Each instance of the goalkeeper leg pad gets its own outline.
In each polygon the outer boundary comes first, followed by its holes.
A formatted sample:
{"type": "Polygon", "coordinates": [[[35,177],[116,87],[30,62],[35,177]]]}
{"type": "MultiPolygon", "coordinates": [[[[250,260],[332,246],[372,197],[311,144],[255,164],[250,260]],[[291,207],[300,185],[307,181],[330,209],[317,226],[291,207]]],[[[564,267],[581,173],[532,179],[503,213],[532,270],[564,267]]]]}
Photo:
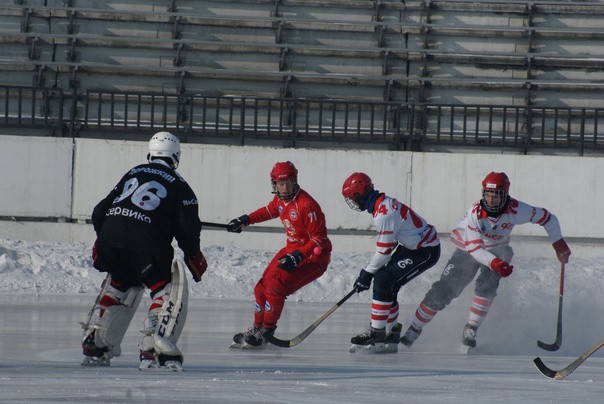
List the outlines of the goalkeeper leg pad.
{"type": "Polygon", "coordinates": [[[121,356],[121,343],[129,325],[139,305],[144,292],[144,287],[132,287],[123,293],[110,285],[111,278],[109,274],[103,284],[102,290],[89,314],[87,323],[82,323],[84,330],[82,341],[82,347],[89,346],[92,341],[95,347],[101,351],[105,351],[105,357],[109,359],[114,356],[121,356]]]}
{"type": "Polygon", "coordinates": [[[188,285],[184,269],[184,265],[180,260],[175,259],[172,264],[172,282],[165,287],[163,291],[163,295],[159,294],[154,298],[154,304],[157,304],[157,299],[162,299],[163,302],[160,308],[150,310],[144,324],[143,336],[139,346],[142,352],[154,351],[158,355],[182,357],[182,354],[176,345],[184,327],[186,321],[188,305],[188,285]]]}

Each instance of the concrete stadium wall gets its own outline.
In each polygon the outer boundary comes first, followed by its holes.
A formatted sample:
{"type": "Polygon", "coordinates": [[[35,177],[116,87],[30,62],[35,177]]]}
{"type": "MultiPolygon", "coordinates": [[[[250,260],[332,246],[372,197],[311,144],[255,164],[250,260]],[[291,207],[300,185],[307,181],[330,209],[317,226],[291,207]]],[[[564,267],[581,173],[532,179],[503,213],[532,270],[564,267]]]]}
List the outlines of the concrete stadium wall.
{"type": "Polygon", "coordinates": [[[2,200],[0,204],[0,216],[70,217],[71,213],[72,183],[72,165],[73,145],[71,139],[45,138],[29,138],[6,136],[0,136],[0,158],[2,169],[2,179],[0,183],[0,193],[2,200]]]}
{"type": "MultiPolygon", "coordinates": [[[[362,171],[371,176],[377,189],[397,198],[413,208],[435,226],[444,240],[470,204],[480,197],[482,179],[489,171],[505,171],[511,179],[511,195],[533,205],[547,208],[559,217],[565,237],[590,238],[604,238],[604,214],[598,203],[604,196],[603,159],[586,157],[401,152],[385,151],[286,149],[190,144],[183,144],[179,171],[190,184],[200,200],[200,217],[202,221],[224,223],[235,217],[265,205],[271,199],[269,173],[275,162],[289,160],[299,169],[299,184],[318,200],[326,215],[329,229],[336,233],[340,230],[371,230],[372,222],[370,215],[353,211],[348,208],[340,194],[342,181],[354,171],[362,171]]],[[[4,168],[1,189],[0,217],[16,219],[0,221],[0,238],[63,241],[89,241],[95,238],[90,225],[85,223],[96,203],[108,193],[129,168],[146,161],[147,142],[1,136],[0,159],[4,168]],[[33,218],[59,218],[59,223],[43,223],[33,218]]],[[[229,244],[242,241],[242,237],[222,232],[207,232],[202,238],[202,242],[229,244]]],[[[258,233],[250,247],[263,248],[265,238],[283,243],[282,232],[275,236],[266,229],[258,233]]],[[[528,236],[546,236],[541,226],[519,226],[513,234],[528,236]]],[[[279,221],[269,221],[263,227],[280,227],[279,221]]],[[[351,248],[344,240],[341,245],[351,248]]]]}

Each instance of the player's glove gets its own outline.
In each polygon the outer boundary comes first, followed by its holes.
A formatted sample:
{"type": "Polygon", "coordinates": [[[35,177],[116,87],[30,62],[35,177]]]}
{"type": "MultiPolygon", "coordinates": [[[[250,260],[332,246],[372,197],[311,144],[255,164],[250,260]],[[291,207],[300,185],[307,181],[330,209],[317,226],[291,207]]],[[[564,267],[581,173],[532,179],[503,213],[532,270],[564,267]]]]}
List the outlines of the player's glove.
{"type": "Polygon", "coordinates": [[[499,258],[496,258],[492,260],[491,265],[491,269],[502,277],[507,277],[511,274],[513,270],[513,266],[499,258]]]}
{"type": "Polygon", "coordinates": [[[194,282],[199,282],[202,276],[206,270],[208,266],[207,262],[202,252],[198,251],[193,257],[186,257],[185,260],[188,268],[193,276],[194,282]]]}
{"type": "Polygon", "coordinates": [[[278,267],[284,270],[289,271],[294,270],[303,259],[302,253],[298,250],[294,250],[292,253],[284,255],[279,258],[279,262],[278,267]]]}
{"type": "Polygon", "coordinates": [[[374,274],[368,272],[363,269],[364,270],[361,270],[359,275],[355,282],[354,287],[357,293],[368,290],[371,286],[371,283],[374,276],[374,274]]]}
{"type": "Polygon", "coordinates": [[[243,215],[239,217],[230,221],[227,226],[227,231],[230,232],[242,233],[242,228],[248,226],[250,222],[249,216],[247,215],[243,215]]]}
{"type": "Polygon", "coordinates": [[[568,263],[569,259],[570,254],[571,256],[571,251],[569,247],[562,237],[561,239],[552,244],[554,248],[558,258],[559,262],[564,263],[568,263]]]}

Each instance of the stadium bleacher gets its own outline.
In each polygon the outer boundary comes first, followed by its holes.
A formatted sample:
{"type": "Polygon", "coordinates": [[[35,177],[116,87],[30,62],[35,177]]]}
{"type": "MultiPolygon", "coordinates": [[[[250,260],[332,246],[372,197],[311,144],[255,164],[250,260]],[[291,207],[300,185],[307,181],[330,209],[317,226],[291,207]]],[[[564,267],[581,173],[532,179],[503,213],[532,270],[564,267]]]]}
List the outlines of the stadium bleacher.
{"type": "MultiPolygon", "coordinates": [[[[442,109],[420,107],[432,104],[458,106],[513,106],[572,109],[578,120],[588,119],[587,129],[598,131],[604,102],[604,3],[597,1],[500,1],[435,0],[411,1],[349,0],[304,1],[270,0],[178,0],[156,3],[138,0],[17,0],[0,5],[0,85],[59,89],[72,110],[68,116],[81,119],[88,95],[94,92],[140,93],[200,97],[245,97],[338,100],[345,102],[392,102],[407,106],[418,114],[395,122],[393,112],[381,126],[397,132],[411,130],[410,136],[418,135],[425,141],[435,140],[434,116],[422,116],[442,109]]],[[[17,112],[22,113],[26,102],[0,98],[5,123],[14,123],[17,112]]],[[[62,106],[27,112],[32,116],[68,108],[62,106]]],[[[451,133],[467,130],[455,122],[450,128],[451,133]]],[[[493,127],[492,123],[474,128],[482,133],[493,127]]],[[[564,125],[553,122],[544,127],[557,128],[564,125]]],[[[490,120],[504,124],[496,113],[490,120]]],[[[87,123],[78,123],[79,131],[86,129],[87,123]]],[[[111,122],[114,117],[105,115],[101,120],[111,122]]],[[[530,128],[534,123],[525,121],[523,126],[530,128]]],[[[258,112],[267,119],[267,110],[258,112]]]]}

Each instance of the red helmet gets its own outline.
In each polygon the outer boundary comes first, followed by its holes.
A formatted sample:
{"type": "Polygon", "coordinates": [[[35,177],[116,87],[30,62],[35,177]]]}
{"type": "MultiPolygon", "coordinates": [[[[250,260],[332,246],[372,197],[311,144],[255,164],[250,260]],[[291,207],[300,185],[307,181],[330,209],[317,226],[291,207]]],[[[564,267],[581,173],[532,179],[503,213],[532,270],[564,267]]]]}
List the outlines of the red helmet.
{"type": "Polygon", "coordinates": [[[486,211],[490,213],[501,214],[507,205],[509,198],[509,194],[510,182],[508,176],[504,173],[490,172],[482,182],[482,205],[486,211]],[[486,194],[499,196],[499,198],[494,200],[490,198],[490,203],[487,201],[486,194]]]}
{"type": "Polygon", "coordinates": [[[276,195],[283,200],[289,200],[293,198],[299,189],[297,182],[297,177],[298,171],[292,162],[287,161],[285,162],[278,162],[273,167],[270,174],[272,190],[272,193],[276,195]],[[283,194],[278,191],[276,181],[290,181],[290,184],[287,188],[287,192],[283,194]]]}
{"type": "Polygon", "coordinates": [[[354,210],[361,211],[365,209],[364,204],[364,200],[370,192],[374,190],[374,186],[369,176],[363,173],[355,172],[344,181],[342,188],[342,194],[350,208],[354,210]]]}
{"type": "Polygon", "coordinates": [[[275,164],[271,171],[270,176],[272,181],[293,179],[297,179],[298,170],[296,168],[289,160],[285,162],[279,162],[275,164]]]}
{"type": "Polygon", "coordinates": [[[492,173],[488,174],[482,182],[483,190],[500,190],[509,191],[510,183],[508,176],[504,173],[490,172],[492,173]]]}

